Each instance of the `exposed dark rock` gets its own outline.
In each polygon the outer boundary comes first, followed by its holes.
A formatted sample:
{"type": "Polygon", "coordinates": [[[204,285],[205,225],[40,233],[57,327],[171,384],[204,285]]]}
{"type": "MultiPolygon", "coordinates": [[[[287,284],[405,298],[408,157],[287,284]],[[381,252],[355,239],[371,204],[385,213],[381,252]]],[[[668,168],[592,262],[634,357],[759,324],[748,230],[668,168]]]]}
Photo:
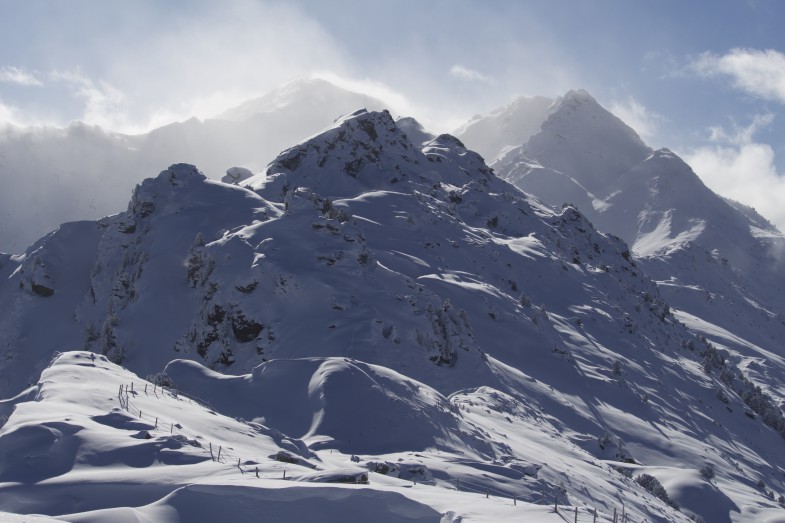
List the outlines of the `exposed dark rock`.
{"type": "Polygon", "coordinates": [[[255,340],[264,328],[264,326],[238,312],[239,313],[234,314],[231,320],[232,331],[235,337],[239,342],[244,343],[255,340]]]}
{"type": "Polygon", "coordinates": [[[51,297],[54,293],[54,289],[44,285],[38,283],[32,282],[32,291],[36,294],[43,297],[51,297]]]}

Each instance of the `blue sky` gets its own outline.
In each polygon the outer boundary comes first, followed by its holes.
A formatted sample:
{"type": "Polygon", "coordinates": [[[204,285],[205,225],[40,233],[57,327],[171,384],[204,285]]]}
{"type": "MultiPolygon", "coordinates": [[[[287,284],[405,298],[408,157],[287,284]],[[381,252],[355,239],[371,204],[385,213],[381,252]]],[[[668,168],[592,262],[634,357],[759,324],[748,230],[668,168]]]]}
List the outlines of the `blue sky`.
{"type": "Polygon", "coordinates": [[[206,1],[87,1],[0,0],[0,123],[64,125],[75,119],[126,132],[137,132],[192,116],[206,118],[297,76],[324,75],[389,100],[397,112],[411,114],[438,131],[448,131],[472,115],[506,103],[518,95],[558,95],[571,88],[584,88],[638,131],[651,146],[666,146],[683,155],[714,190],[754,205],[781,224],[785,216],[771,216],[778,206],[765,203],[775,195],[785,197],[785,187],[779,174],[785,170],[785,38],[780,26],[785,19],[785,2],[756,0],[658,1],[445,0],[353,1],[348,0],[271,2],[250,0],[206,1]]]}

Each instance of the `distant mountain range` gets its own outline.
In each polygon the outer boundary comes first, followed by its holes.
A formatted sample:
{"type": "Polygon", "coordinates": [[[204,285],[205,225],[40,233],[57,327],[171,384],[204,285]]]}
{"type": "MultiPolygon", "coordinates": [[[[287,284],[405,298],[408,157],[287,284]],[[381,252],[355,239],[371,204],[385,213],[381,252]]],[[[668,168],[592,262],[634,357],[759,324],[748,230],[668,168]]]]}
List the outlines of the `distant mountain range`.
{"type": "Polygon", "coordinates": [[[115,212],[124,206],[133,188],[146,177],[173,163],[186,161],[196,165],[212,179],[221,179],[229,168],[239,166],[259,172],[283,149],[331,125],[335,118],[363,107],[380,111],[385,105],[379,100],[343,89],[320,79],[301,79],[290,82],[267,94],[207,120],[192,119],[162,127],[145,134],[129,136],[110,132],[98,127],[75,123],[65,129],[43,128],[25,129],[10,127],[0,131],[0,178],[13,186],[0,192],[0,252],[20,253],[36,239],[67,221],[98,218],[115,212]]]}

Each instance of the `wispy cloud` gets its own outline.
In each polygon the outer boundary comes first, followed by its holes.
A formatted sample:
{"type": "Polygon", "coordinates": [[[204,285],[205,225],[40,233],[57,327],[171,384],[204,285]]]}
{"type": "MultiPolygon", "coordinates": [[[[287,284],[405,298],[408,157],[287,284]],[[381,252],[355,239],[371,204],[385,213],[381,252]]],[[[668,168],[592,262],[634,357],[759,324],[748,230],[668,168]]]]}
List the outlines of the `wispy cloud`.
{"type": "MultiPolygon", "coordinates": [[[[59,44],[38,61],[26,63],[28,70],[8,70],[8,78],[42,82],[44,88],[9,91],[5,101],[21,108],[29,119],[61,125],[76,119],[118,123],[110,129],[132,133],[192,117],[207,118],[266,92],[295,77],[330,75],[363,84],[363,92],[390,100],[390,92],[406,99],[394,104],[435,130],[450,131],[474,114],[502,104],[521,94],[556,95],[576,86],[593,87],[577,80],[574,59],[560,45],[551,31],[529,19],[519,33],[483,29],[483,45],[451,36],[475,27],[507,27],[509,16],[478,4],[466,7],[466,15],[451,17],[451,35],[437,34],[423,21],[399,28],[396,23],[366,24],[354,31],[328,8],[314,8],[311,2],[271,2],[255,0],[226,0],[222,2],[194,2],[193,9],[183,10],[161,2],[137,2],[132,9],[121,2],[104,2],[87,17],[74,16],[74,10],[60,6],[62,21],[37,37],[38,48],[55,41],[59,44]],[[61,71],[81,67],[80,73],[93,84],[52,80],[48,75],[49,64],[61,71]],[[94,46],[72,36],[75,31],[90,31],[94,46]],[[423,40],[429,38],[428,52],[423,52],[423,40]],[[97,23],[102,20],[115,20],[117,24],[97,23]]],[[[355,9],[360,19],[372,20],[379,8],[370,5],[355,9]]],[[[442,11],[438,6],[423,6],[424,20],[442,11]]],[[[381,11],[394,15],[399,9],[390,5],[381,11]]]]}
{"type": "Polygon", "coordinates": [[[360,93],[376,98],[389,105],[386,107],[397,116],[409,116],[415,114],[416,110],[409,99],[403,94],[399,92],[382,82],[367,78],[361,79],[352,79],[344,76],[340,76],[328,71],[322,72],[315,72],[310,75],[313,78],[321,78],[349,91],[360,93]]]}
{"type": "Polygon", "coordinates": [[[0,68],[0,83],[14,84],[24,86],[43,86],[43,82],[38,77],[37,73],[21,68],[13,66],[4,66],[0,68]]]}
{"type": "Polygon", "coordinates": [[[0,141],[4,132],[10,131],[10,127],[26,128],[36,126],[44,126],[50,122],[41,120],[29,114],[20,107],[1,98],[0,99],[0,141]]]}
{"type": "Polygon", "coordinates": [[[185,14],[166,31],[152,34],[133,49],[123,44],[111,49],[114,54],[113,64],[104,73],[105,85],[94,84],[107,98],[109,104],[119,102],[119,98],[111,93],[110,86],[121,86],[127,95],[128,121],[145,128],[160,123],[161,114],[180,120],[194,116],[207,118],[256,96],[294,77],[306,76],[315,70],[327,68],[336,75],[345,76],[349,73],[344,51],[324,28],[303,10],[295,6],[255,2],[248,0],[232,0],[219,4],[206,3],[198,14],[185,14]]]}
{"type": "Polygon", "coordinates": [[[761,214],[772,221],[781,231],[785,231],[785,210],[781,204],[785,199],[785,179],[777,171],[774,151],[770,145],[755,141],[755,134],[773,123],[773,114],[756,115],[748,126],[732,124],[730,129],[719,127],[708,128],[708,138],[713,144],[679,152],[706,184],[706,185],[719,194],[753,207],[761,214]]]}
{"type": "Polygon", "coordinates": [[[49,74],[51,81],[64,83],[74,95],[82,100],[84,104],[84,113],[81,119],[87,123],[110,129],[127,128],[128,124],[127,110],[128,110],[127,98],[120,90],[103,80],[94,81],[78,69],[64,71],[54,71],[49,74]]]}
{"type": "Polygon", "coordinates": [[[626,99],[613,101],[609,108],[612,113],[635,130],[644,141],[649,141],[656,137],[660,126],[664,119],[661,115],[649,109],[632,96],[628,96],[626,99]]]}
{"type": "Polygon", "coordinates": [[[491,79],[485,75],[476,70],[457,64],[452,66],[449,72],[451,76],[464,80],[486,83],[490,83],[491,79]]]}
{"type": "Polygon", "coordinates": [[[708,138],[712,142],[736,146],[740,146],[753,143],[754,136],[757,132],[770,126],[774,120],[774,116],[771,112],[754,116],[750,124],[746,126],[739,126],[736,122],[732,122],[731,131],[721,126],[713,126],[708,129],[709,134],[708,138]]]}
{"type": "Polygon", "coordinates": [[[769,100],[785,103],[785,54],[774,49],[763,50],[736,48],[723,55],[708,53],[701,54],[691,65],[692,70],[704,76],[725,76],[730,78],[734,87],[753,95],[769,100]]]}

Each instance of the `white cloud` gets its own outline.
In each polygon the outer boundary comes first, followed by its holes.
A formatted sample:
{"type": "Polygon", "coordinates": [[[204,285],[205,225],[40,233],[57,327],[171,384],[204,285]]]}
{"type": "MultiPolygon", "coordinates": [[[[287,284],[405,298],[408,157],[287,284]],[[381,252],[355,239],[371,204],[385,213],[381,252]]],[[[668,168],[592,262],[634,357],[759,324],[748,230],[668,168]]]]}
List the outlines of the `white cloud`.
{"type": "Polygon", "coordinates": [[[691,65],[693,70],[704,76],[729,76],[735,88],[768,100],[773,100],[785,103],[785,54],[772,49],[763,50],[735,48],[724,55],[717,55],[710,53],[702,53],[691,65]]]}
{"type": "Polygon", "coordinates": [[[88,124],[100,126],[109,129],[120,129],[130,132],[141,130],[129,126],[127,98],[119,89],[102,80],[94,81],[85,75],[78,69],[67,71],[52,71],[48,77],[53,81],[57,81],[65,83],[75,96],[83,100],[84,104],[84,111],[81,120],[88,124]]]}
{"type": "Polygon", "coordinates": [[[18,125],[17,116],[17,112],[14,108],[4,104],[0,100],[0,125],[18,125]]]}
{"type": "Polygon", "coordinates": [[[663,121],[663,117],[657,113],[647,108],[633,97],[629,96],[626,100],[614,101],[610,104],[610,111],[625,123],[634,129],[644,141],[649,142],[657,136],[659,125],[663,121]]]}
{"type": "Polygon", "coordinates": [[[485,83],[490,83],[490,79],[478,71],[465,67],[465,66],[456,64],[452,66],[449,72],[453,76],[460,79],[485,83]]]}
{"type": "MultiPolygon", "coordinates": [[[[785,208],[781,204],[785,199],[785,178],[777,171],[775,152],[769,144],[756,141],[755,134],[772,124],[774,118],[773,114],[761,114],[754,117],[748,126],[740,126],[734,123],[730,128],[719,126],[708,128],[710,144],[686,151],[682,155],[695,171],[711,189],[721,195],[754,207],[759,213],[774,223],[781,231],[785,231],[785,208]]],[[[691,70],[708,77],[728,77],[735,88],[758,98],[785,103],[785,54],[772,49],[764,50],[736,48],[723,55],[704,53],[691,63],[691,70]]]]}
{"type": "Polygon", "coordinates": [[[709,129],[709,138],[714,144],[695,148],[681,153],[685,160],[701,178],[707,186],[719,194],[753,207],[762,215],[774,223],[781,231],[785,231],[785,208],[781,205],[785,198],[785,179],[777,171],[774,151],[771,146],[754,140],[755,132],[769,125],[773,119],[771,114],[756,116],[748,127],[739,127],[734,125],[732,130],[715,127],[709,129]]]}
{"type": "Polygon", "coordinates": [[[14,84],[24,86],[43,86],[43,82],[38,77],[36,73],[26,70],[26,69],[13,66],[0,67],[0,83],[14,84]]]}

